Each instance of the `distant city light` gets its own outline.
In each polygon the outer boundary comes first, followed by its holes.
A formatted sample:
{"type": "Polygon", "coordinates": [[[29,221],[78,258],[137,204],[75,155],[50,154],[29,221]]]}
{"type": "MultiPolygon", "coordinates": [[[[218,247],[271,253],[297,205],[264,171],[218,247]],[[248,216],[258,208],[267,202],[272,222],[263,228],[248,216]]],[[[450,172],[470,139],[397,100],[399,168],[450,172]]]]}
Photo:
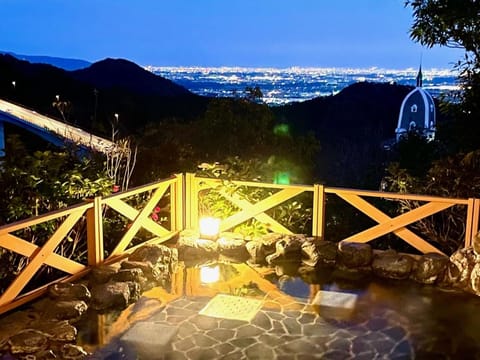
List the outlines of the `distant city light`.
{"type": "MultiPolygon", "coordinates": [[[[264,95],[261,101],[272,106],[309,100],[321,96],[328,96],[335,95],[344,88],[356,82],[373,82],[415,86],[418,69],[413,67],[401,70],[376,68],[305,68],[301,67],[279,68],[214,67],[168,67],[146,66],[145,69],[175,82],[200,95],[214,97],[232,97],[236,93],[242,93],[246,86],[258,86],[264,95]]],[[[456,79],[458,74],[448,69],[424,69],[424,87],[435,97],[453,90],[458,90],[456,79]]]]}

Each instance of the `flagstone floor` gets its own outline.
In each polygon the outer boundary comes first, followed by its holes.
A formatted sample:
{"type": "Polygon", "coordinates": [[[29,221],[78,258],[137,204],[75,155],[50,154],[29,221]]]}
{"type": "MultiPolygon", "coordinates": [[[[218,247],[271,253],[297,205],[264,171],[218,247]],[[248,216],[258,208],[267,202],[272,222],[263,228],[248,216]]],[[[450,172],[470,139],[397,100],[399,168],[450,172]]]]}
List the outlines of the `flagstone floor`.
{"type": "Polygon", "coordinates": [[[398,314],[387,311],[375,314],[361,322],[354,322],[337,319],[327,320],[316,313],[312,306],[301,302],[284,305],[270,301],[264,304],[249,321],[228,319],[198,314],[212,301],[210,297],[182,297],[167,304],[161,311],[138,323],[124,334],[93,354],[90,359],[259,359],[413,359],[413,349],[407,333],[400,324],[398,314]]]}

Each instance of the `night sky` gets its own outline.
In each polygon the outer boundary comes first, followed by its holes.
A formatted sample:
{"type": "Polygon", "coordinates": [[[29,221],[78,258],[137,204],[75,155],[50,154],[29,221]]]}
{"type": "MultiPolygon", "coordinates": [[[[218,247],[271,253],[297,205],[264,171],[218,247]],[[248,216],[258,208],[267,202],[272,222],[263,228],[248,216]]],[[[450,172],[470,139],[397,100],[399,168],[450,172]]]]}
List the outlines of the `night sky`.
{"type": "Polygon", "coordinates": [[[107,57],[125,58],[143,65],[182,66],[317,67],[376,67],[398,69],[418,66],[421,56],[424,68],[451,68],[453,62],[460,58],[461,51],[443,48],[430,50],[423,48],[409,39],[408,32],[412,21],[411,10],[403,6],[404,0],[136,0],[0,0],[0,50],[29,55],[45,55],[97,61],[107,57]]]}

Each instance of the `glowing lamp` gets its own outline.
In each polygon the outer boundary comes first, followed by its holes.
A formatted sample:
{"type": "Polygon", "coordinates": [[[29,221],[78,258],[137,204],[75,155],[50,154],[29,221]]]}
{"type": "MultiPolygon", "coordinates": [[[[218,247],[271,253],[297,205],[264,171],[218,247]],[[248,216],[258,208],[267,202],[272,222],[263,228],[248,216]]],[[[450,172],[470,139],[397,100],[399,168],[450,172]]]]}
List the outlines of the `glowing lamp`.
{"type": "Polygon", "coordinates": [[[200,269],[200,279],[202,283],[208,284],[217,282],[220,278],[220,269],[218,265],[213,267],[207,266],[202,266],[200,269]]]}
{"type": "Polygon", "coordinates": [[[280,172],[275,172],[274,178],[274,182],[275,184],[288,185],[290,184],[290,173],[288,172],[282,172],[278,171],[280,172]]]}
{"type": "Polygon", "coordinates": [[[210,217],[204,217],[206,218],[201,218],[199,222],[200,236],[201,238],[206,239],[216,240],[218,237],[220,226],[221,219],[210,217]]]}

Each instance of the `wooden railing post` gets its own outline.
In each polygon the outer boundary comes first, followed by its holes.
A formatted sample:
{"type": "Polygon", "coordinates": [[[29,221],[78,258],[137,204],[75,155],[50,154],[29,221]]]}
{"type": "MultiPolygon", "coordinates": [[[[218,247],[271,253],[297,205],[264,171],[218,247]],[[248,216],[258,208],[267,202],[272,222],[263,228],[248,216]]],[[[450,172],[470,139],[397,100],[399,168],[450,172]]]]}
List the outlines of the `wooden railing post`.
{"type": "Polygon", "coordinates": [[[185,227],[190,229],[198,227],[198,195],[195,178],[195,174],[191,173],[187,173],[185,177],[185,212],[185,227]]]}
{"type": "Polygon", "coordinates": [[[184,174],[176,174],[176,182],[171,185],[170,192],[170,206],[171,210],[170,214],[171,218],[171,231],[179,231],[183,230],[184,226],[184,221],[185,217],[184,212],[184,174]]]}
{"type": "Polygon", "coordinates": [[[478,232],[479,212],[479,207],[480,203],[479,199],[469,198],[467,208],[467,213],[465,227],[465,240],[464,247],[466,248],[472,246],[472,241],[474,237],[478,232]]]}
{"type": "Polygon", "coordinates": [[[95,266],[103,262],[104,258],[103,230],[102,205],[102,197],[95,197],[93,201],[94,207],[88,210],[86,216],[87,220],[87,236],[88,258],[88,266],[95,266]]]}
{"type": "Polygon", "coordinates": [[[324,239],[325,210],[325,192],[324,185],[315,184],[314,187],[313,198],[312,231],[312,235],[319,238],[324,239]]]}

